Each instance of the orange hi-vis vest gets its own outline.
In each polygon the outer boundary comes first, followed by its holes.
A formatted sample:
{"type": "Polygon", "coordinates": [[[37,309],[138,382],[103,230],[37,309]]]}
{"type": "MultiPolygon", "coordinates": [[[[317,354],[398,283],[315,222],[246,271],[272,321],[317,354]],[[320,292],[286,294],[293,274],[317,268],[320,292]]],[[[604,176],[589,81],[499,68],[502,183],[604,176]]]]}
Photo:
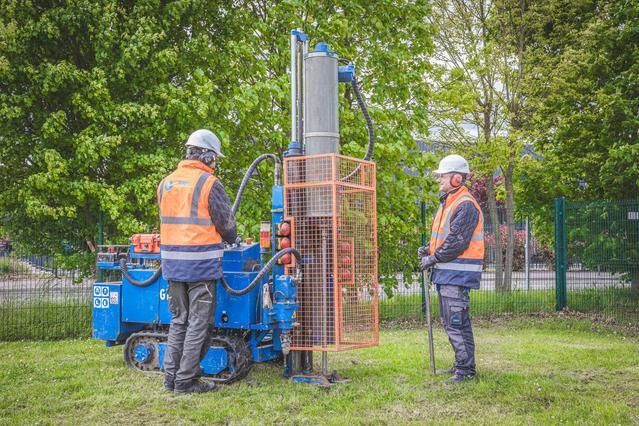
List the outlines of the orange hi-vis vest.
{"type": "Polygon", "coordinates": [[[201,162],[193,160],[180,161],[177,169],[161,181],[157,191],[161,223],[160,233],[161,237],[161,257],[163,277],[167,280],[190,282],[219,279],[222,275],[222,260],[224,247],[221,236],[212,221],[209,210],[209,194],[217,178],[213,174],[212,169],[201,162]]]}
{"type": "Polygon", "coordinates": [[[450,233],[450,220],[458,206],[464,202],[471,202],[479,213],[479,220],[473,232],[471,240],[467,248],[455,260],[435,264],[431,278],[434,284],[441,284],[456,285],[478,289],[480,285],[484,251],[483,215],[479,205],[467,188],[462,186],[460,189],[448,195],[438,210],[432,224],[430,244],[430,252],[434,253],[444,242],[450,233]]]}

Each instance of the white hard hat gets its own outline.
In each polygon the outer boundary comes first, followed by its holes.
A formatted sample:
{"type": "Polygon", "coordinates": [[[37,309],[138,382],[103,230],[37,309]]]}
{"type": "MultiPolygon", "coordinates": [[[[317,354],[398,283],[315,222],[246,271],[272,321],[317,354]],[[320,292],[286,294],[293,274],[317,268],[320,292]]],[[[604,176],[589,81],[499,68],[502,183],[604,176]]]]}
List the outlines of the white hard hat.
{"type": "Polygon", "coordinates": [[[191,134],[188,139],[185,145],[188,146],[194,146],[213,151],[216,155],[220,157],[224,157],[221,151],[221,143],[218,137],[212,132],[208,130],[204,129],[199,129],[191,134]]]}
{"type": "Polygon", "coordinates": [[[459,155],[452,154],[445,157],[441,160],[439,164],[438,169],[432,172],[438,174],[443,174],[455,172],[466,174],[470,173],[469,165],[467,161],[459,155]]]}

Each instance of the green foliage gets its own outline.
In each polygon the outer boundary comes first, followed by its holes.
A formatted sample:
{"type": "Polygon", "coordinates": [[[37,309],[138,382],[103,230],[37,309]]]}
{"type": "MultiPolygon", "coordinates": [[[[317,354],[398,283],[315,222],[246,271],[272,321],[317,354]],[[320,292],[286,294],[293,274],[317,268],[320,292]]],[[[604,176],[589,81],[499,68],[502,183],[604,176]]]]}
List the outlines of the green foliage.
{"type": "MultiPolygon", "coordinates": [[[[404,173],[402,166],[418,172],[432,166],[432,158],[420,155],[413,135],[427,133],[427,102],[430,92],[421,79],[430,68],[426,56],[432,48],[429,27],[422,18],[430,11],[426,3],[401,0],[332,2],[256,1],[196,0],[169,3],[150,0],[135,2],[81,0],[76,2],[45,6],[38,3],[6,2],[0,13],[0,150],[0,211],[14,240],[33,242],[33,250],[62,253],[64,241],[96,241],[98,211],[104,212],[107,241],[121,242],[132,233],[157,230],[156,184],[179,162],[187,135],[197,128],[210,128],[221,136],[226,157],[217,169],[232,199],[244,172],[253,159],[266,151],[282,155],[289,142],[288,34],[291,28],[301,27],[315,41],[327,41],[338,53],[354,62],[376,126],[377,137],[379,245],[381,253],[416,235],[419,225],[417,204],[425,186],[433,184],[422,175],[404,173]]],[[[257,236],[260,221],[270,217],[271,170],[262,165],[255,183],[249,185],[238,215],[239,229],[244,235],[257,236]]],[[[361,158],[366,150],[366,127],[350,89],[340,88],[342,153],[361,158]]],[[[398,264],[382,261],[381,273],[413,268],[415,260],[404,256],[398,264]]]]}
{"type": "Polygon", "coordinates": [[[33,242],[53,253],[62,252],[62,240],[95,240],[97,216],[100,207],[110,221],[110,234],[116,238],[156,227],[155,188],[161,177],[173,167],[179,158],[181,144],[190,129],[217,121],[220,116],[210,94],[212,87],[228,78],[231,71],[225,68],[202,74],[196,66],[186,67],[179,59],[196,51],[199,66],[222,59],[217,36],[203,35],[213,45],[203,49],[198,18],[189,33],[186,21],[191,14],[206,16],[206,25],[219,26],[223,20],[217,8],[211,9],[202,3],[185,7],[174,4],[165,7],[155,2],[139,2],[132,6],[115,2],[80,1],[62,6],[46,6],[17,2],[2,8],[2,47],[0,54],[6,65],[2,70],[0,134],[4,142],[0,154],[0,175],[4,183],[0,197],[1,210],[7,214],[8,226],[14,239],[33,242]]]}
{"type": "Polygon", "coordinates": [[[536,141],[536,149],[544,160],[531,160],[526,168],[526,182],[522,192],[522,200],[536,207],[549,204],[554,196],[565,195],[571,200],[623,199],[637,197],[639,193],[639,147],[637,129],[639,125],[639,89],[636,82],[639,77],[639,4],[622,0],[593,2],[560,0],[547,0],[531,4],[526,17],[529,27],[527,43],[530,57],[525,88],[530,114],[527,131],[536,141]]]}
{"type": "Polygon", "coordinates": [[[17,261],[13,258],[8,257],[0,258],[0,275],[6,275],[23,274],[28,272],[28,268],[22,263],[17,261]]]}
{"type": "Polygon", "coordinates": [[[510,179],[509,169],[516,166],[525,139],[518,133],[521,99],[519,66],[522,61],[518,40],[522,25],[518,17],[520,2],[475,0],[463,2],[444,0],[434,0],[433,13],[429,18],[435,27],[434,37],[437,48],[433,54],[434,71],[432,75],[434,91],[430,108],[436,128],[431,138],[438,144],[448,150],[465,155],[470,160],[472,172],[483,177],[491,177],[499,170],[510,179]]]}
{"type": "MultiPolygon", "coordinates": [[[[288,81],[286,70],[289,60],[287,34],[290,28],[299,27],[315,41],[327,41],[338,54],[356,64],[358,77],[376,127],[377,142],[374,156],[377,166],[378,245],[380,256],[380,279],[395,282],[395,273],[399,271],[413,271],[416,257],[394,256],[399,241],[414,240],[420,229],[418,202],[424,189],[433,183],[420,173],[408,174],[401,167],[418,172],[432,166],[432,158],[420,155],[413,136],[427,130],[426,106],[429,94],[428,89],[422,82],[422,76],[431,68],[424,56],[431,48],[428,26],[423,22],[423,16],[429,12],[426,4],[398,1],[384,1],[373,4],[365,1],[354,1],[343,4],[329,2],[298,4],[284,2],[252,6],[245,30],[248,34],[259,33],[260,37],[249,37],[244,40],[240,71],[246,74],[246,83],[238,88],[237,111],[239,122],[230,135],[231,139],[241,141],[255,135],[256,144],[249,149],[238,150],[234,158],[246,158],[241,161],[247,165],[257,153],[270,151],[281,154],[289,143],[289,133],[281,129],[289,129],[288,81]],[[266,52],[263,63],[254,60],[255,52],[266,52]],[[387,26],[383,23],[403,20],[402,27],[387,26]],[[267,91],[268,96],[258,95],[257,91],[267,91]]],[[[341,135],[342,153],[360,158],[365,155],[367,139],[365,123],[350,89],[342,85],[340,89],[341,135]]],[[[238,216],[241,223],[252,225],[244,227],[246,233],[257,235],[259,219],[268,217],[269,211],[267,185],[260,187],[254,185],[248,190],[238,216]]],[[[239,182],[243,168],[235,170],[235,178],[228,181],[239,182]]]]}

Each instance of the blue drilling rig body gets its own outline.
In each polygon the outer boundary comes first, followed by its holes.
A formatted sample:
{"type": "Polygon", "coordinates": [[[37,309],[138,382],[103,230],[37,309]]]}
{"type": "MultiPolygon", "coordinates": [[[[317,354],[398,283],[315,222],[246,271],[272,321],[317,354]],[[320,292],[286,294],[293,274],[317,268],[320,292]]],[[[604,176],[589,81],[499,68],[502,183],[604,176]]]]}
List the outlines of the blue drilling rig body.
{"type": "MultiPolygon", "coordinates": [[[[238,295],[228,291],[220,280],[216,285],[216,308],[210,327],[211,344],[201,363],[203,373],[225,384],[245,376],[253,363],[279,359],[287,352],[288,336],[295,322],[298,276],[285,274],[284,264],[274,264],[270,275],[266,274],[245,294],[238,295]]],[[[93,287],[93,337],[106,341],[107,346],[124,344],[124,358],[130,367],[145,371],[158,371],[162,369],[171,316],[168,300],[168,283],[158,272],[160,253],[138,253],[133,243],[126,253],[106,253],[98,258],[98,268],[107,271],[120,269],[122,259],[126,256],[126,273],[119,282],[96,282],[93,287]]],[[[272,193],[272,250],[262,249],[258,243],[244,242],[226,248],[223,257],[224,284],[237,292],[248,288],[264,267],[266,258],[276,251],[276,229],[283,221],[283,198],[281,185],[274,185],[272,193]]]]}

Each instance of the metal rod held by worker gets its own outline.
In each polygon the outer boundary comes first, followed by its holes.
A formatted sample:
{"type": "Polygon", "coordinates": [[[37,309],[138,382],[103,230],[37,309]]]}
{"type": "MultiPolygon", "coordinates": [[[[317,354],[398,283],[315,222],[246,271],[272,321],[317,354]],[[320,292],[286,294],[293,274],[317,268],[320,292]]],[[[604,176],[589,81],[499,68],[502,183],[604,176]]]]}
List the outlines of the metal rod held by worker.
{"type": "Polygon", "coordinates": [[[426,311],[428,334],[428,341],[429,357],[431,370],[433,375],[436,375],[433,335],[432,320],[430,300],[430,289],[431,285],[430,278],[430,274],[426,271],[422,272],[426,288],[425,290],[426,298],[426,311]]]}

